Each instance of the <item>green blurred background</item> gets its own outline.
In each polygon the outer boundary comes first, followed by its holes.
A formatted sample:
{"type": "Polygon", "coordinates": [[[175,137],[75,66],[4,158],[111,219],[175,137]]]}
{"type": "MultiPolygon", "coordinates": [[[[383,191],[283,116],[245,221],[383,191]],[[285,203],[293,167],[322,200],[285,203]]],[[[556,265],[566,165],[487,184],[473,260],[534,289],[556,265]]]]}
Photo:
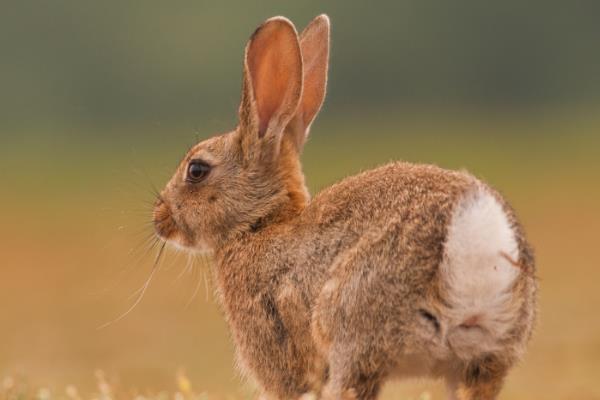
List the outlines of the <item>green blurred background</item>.
{"type": "MultiPolygon", "coordinates": [[[[312,193],[343,177],[394,159],[433,163],[450,168],[466,168],[499,188],[518,210],[537,252],[541,289],[541,321],[527,357],[509,377],[503,399],[600,399],[600,308],[598,239],[600,226],[600,22],[599,1],[380,1],[219,2],[193,1],[0,1],[0,377],[22,376],[33,386],[47,386],[59,392],[69,383],[88,391],[95,390],[94,370],[102,368],[118,387],[154,391],[176,389],[175,372],[184,367],[195,389],[222,398],[247,396],[248,390],[235,373],[228,331],[212,294],[208,268],[199,259],[187,270],[187,255],[169,252],[141,303],[125,318],[105,328],[96,329],[128,309],[151,269],[152,253],[145,244],[153,186],[161,188],[191,143],[235,126],[244,43],[258,24],[272,15],[286,15],[301,29],[315,14],[328,13],[332,22],[332,47],[328,99],[314,127],[303,160],[312,193]]],[[[411,398],[427,390],[437,399],[443,397],[441,384],[428,381],[389,384],[382,394],[387,398],[411,398]]]]}

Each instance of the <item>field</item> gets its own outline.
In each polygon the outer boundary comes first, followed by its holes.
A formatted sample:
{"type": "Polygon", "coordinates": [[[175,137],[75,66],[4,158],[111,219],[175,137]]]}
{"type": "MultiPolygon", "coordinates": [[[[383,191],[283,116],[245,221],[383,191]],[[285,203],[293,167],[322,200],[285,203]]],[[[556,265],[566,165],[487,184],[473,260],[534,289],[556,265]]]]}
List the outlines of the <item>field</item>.
{"type": "MultiPolygon", "coordinates": [[[[78,134],[78,128],[59,130],[50,136],[21,131],[1,146],[0,268],[0,370],[1,398],[131,398],[140,393],[158,398],[207,398],[226,399],[251,397],[251,388],[240,381],[233,367],[233,351],[226,327],[212,293],[208,260],[188,260],[187,255],[169,251],[140,303],[127,316],[98,330],[132,306],[150,272],[153,254],[145,241],[152,228],[148,224],[153,185],[161,187],[189,145],[198,138],[190,127],[138,126],[78,134]]],[[[390,120],[391,113],[354,113],[350,116],[317,121],[303,158],[307,179],[313,193],[340,178],[394,159],[432,163],[451,168],[466,168],[499,188],[517,209],[536,251],[541,286],[539,326],[525,360],[510,376],[501,399],[600,399],[600,290],[596,287],[600,274],[598,243],[600,228],[600,120],[587,112],[548,112],[536,116],[487,114],[467,115],[398,115],[390,120]]],[[[382,396],[387,399],[444,399],[443,385],[428,380],[388,384],[382,396]]]]}

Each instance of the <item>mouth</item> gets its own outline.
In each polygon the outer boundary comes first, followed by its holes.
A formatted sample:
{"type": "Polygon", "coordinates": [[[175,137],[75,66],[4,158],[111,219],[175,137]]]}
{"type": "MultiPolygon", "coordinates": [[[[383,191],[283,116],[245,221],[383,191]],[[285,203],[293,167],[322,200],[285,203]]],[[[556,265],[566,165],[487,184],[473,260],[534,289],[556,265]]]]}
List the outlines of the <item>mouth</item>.
{"type": "Polygon", "coordinates": [[[186,234],[185,230],[181,229],[174,218],[167,203],[162,198],[158,198],[154,207],[152,220],[154,225],[155,232],[158,237],[178,249],[187,251],[204,253],[210,250],[202,240],[199,244],[193,239],[191,234],[186,234]]]}

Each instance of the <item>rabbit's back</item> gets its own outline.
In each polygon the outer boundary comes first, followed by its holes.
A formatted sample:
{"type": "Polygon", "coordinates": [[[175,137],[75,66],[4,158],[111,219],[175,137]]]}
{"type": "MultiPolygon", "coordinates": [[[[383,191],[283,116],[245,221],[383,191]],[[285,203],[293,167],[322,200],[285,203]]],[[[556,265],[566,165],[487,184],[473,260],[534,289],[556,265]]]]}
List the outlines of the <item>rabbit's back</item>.
{"type": "MultiPolygon", "coordinates": [[[[248,262],[263,264],[268,260],[274,260],[262,269],[273,277],[282,275],[281,267],[285,269],[284,275],[295,289],[303,292],[306,299],[315,300],[330,275],[343,258],[356,251],[360,245],[386,233],[393,226],[401,227],[401,231],[397,232],[398,250],[402,250],[405,256],[420,260],[430,260],[431,265],[427,270],[428,277],[435,272],[435,268],[442,261],[446,230],[455,205],[461,197],[477,184],[477,180],[466,173],[445,170],[435,166],[395,162],[347,178],[317,194],[298,218],[291,224],[285,224],[266,230],[256,242],[269,244],[252,253],[258,257],[248,262]],[[410,248],[410,252],[401,249],[410,248]]],[[[386,257],[393,258],[396,252],[382,254],[386,257]]],[[[377,263],[373,258],[373,268],[378,268],[377,263]]]]}
{"type": "MultiPolygon", "coordinates": [[[[401,240],[411,240],[411,252],[418,252],[420,258],[431,258],[441,262],[447,228],[456,204],[467,193],[481,183],[467,173],[447,170],[431,165],[419,165],[401,162],[394,162],[345,179],[317,194],[298,220],[295,230],[290,233],[298,239],[298,246],[303,247],[307,244],[307,250],[298,253],[310,255],[312,248],[328,268],[335,262],[335,258],[352,249],[360,240],[365,241],[382,234],[394,224],[402,226],[403,234],[401,240]]],[[[312,265],[320,264],[314,261],[312,265]]]]}

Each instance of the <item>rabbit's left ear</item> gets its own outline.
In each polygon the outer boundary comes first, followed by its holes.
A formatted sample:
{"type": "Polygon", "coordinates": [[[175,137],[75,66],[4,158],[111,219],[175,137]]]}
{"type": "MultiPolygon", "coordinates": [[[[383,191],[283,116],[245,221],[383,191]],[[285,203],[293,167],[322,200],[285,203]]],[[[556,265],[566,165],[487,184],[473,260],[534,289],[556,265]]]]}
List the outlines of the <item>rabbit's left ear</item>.
{"type": "Polygon", "coordinates": [[[264,150],[264,145],[275,145],[267,151],[277,151],[284,131],[297,109],[300,101],[302,89],[302,58],[297,33],[292,23],[284,17],[275,17],[266,21],[255,31],[246,47],[244,63],[244,74],[242,94],[242,102],[240,106],[240,128],[242,132],[242,140],[248,152],[252,153],[257,149],[256,144],[264,150]]]}
{"type": "Polygon", "coordinates": [[[327,81],[330,41],[330,22],[327,15],[323,14],[313,19],[300,35],[300,45],[303,61],[303,88],[301,101],[294,117],[289,124],[288,130],[293,136],[294,142],[299,150],[301,150],[308,135],[310,127],[321,107],[325,98],[327,81]]]}

